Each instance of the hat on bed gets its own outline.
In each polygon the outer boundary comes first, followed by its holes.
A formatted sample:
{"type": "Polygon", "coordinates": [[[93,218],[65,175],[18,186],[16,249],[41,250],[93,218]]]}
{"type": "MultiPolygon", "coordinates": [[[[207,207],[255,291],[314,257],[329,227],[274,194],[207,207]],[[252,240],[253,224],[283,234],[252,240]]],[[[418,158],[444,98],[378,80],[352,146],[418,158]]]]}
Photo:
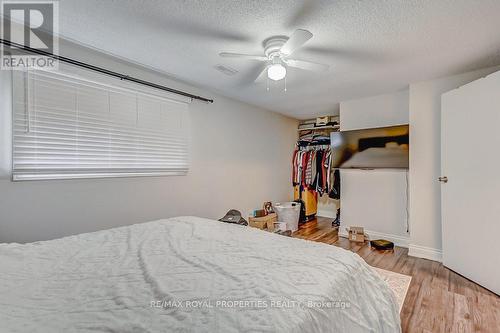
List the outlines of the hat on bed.
{"type": "Polygon", "coordinates": [[[231,209],[233,210],[229,210],[223,218],[219,219],[219,221],[229,223],[234,223],[242,225],[248,225],[248,222],[241,216],[241,212],[237,210],[231,209]]]}

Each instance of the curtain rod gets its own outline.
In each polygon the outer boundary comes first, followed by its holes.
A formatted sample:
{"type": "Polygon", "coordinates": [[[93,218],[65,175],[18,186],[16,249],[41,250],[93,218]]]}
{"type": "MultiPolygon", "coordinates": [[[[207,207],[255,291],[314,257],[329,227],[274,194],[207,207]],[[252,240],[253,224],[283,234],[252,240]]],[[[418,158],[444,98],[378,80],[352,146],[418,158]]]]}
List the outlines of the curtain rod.
{"type": "Polygon", "coordinates": [[[52,58],[62,62],[70,64],[87,69],[98,72],[124,80],[147,86],[172,93],[195,99],[209,103],[213,103],[213,99],[209,99],[204,97],[195,95],[179,90],[178,90],[143,80],[116,72],[103,68],[82,62],[38,49],[31,48],[27,46],[9,41],[10,40],[0,39],[0,43],[9,46],[18,48],[28,52],[52,58]]]}

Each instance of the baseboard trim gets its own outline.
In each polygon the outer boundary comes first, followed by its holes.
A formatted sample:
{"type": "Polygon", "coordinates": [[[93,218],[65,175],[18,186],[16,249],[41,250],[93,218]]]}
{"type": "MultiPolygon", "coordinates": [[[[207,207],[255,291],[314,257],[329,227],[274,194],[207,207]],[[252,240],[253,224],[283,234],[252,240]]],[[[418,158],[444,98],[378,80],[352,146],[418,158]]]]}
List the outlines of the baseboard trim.
{"type": "MultiPolygon", "coordinates": [[[[371,239],[383,239],[388,240],[392,242],[397,246],[408,248],[409,247],[410,239],[411,238],[397,235],[382,233],[370,230],[365,230],[365,234],[367,234],[370,240],[371,239]]],[[[339,230],[339,236],[346,237],[348,237],[348,234],[344,227],[341,226],[339,230]]]]}
{"type": "Polygon", "coordinates": [[[411,244],[410,243],[409,248],[408,255],[410,256],[427,259],[439,262],[442,262],[442,251],[440,250],[428,247],[411,244]]]}

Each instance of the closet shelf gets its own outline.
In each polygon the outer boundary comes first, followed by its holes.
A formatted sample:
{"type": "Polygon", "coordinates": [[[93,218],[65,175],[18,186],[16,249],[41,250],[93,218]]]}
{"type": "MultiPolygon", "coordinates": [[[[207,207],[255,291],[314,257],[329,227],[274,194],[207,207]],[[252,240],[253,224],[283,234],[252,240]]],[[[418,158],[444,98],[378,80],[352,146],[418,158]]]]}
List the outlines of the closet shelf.
{"type": "Polygon", "coordinates": [[[296,130],[299,131],[312,131],[328,129],[339,130],[340,128],[340,126],[338,125],[333,125],[335,126],[328,125],[330,126],[325,126],[309,128],[300,128],[296,130]]]}

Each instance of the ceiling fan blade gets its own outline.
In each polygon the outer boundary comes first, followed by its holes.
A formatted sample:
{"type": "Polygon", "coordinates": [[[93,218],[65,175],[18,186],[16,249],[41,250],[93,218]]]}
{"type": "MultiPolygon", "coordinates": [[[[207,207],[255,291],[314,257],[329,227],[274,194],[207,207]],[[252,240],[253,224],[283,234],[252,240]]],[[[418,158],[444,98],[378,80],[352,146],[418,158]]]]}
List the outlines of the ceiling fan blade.
{"type": "Polygon", "coordinates": [[[306,70],[318,72],[323,72],[328,70],[329,69],[329,65],[316,63],[307,61],[291,59],[284,60],[288,66],[306,70]]]}
{"type": "Polygon", "coordinates": [[[266,65],[257,77],[254,82],[257,83],[262,83],[266,81],[267,79],[267,72],[268,66],[266,65]]]}
{"type": "Polygon", "coordinates": [[[263,72],[266,72],[268,65],[267,63],[261,62],[255,62],[249,69],[242,73],[241,74],[239,80],[235,83],[239,87],[246,87],[253,84],[258,81],[259,82],[261,82],[261,76],[263,72]]]}
{"type": "Polygon", "coordinates": [[[313,34],[307,30],[301,29],[297,29],[290,37],[287,41],[282,47],[280,51],[282,53],[286,56],[290,55],[303,45],[310,39],[313,37],[313,34]]]}
{"type": "Polygon", "coordinates": [[[269,60],[267,57],[258,55],[241,54],[237,53],[226,52],[223,52],[219,53],[219,56],[224,57],[239,58],[253,60],[263,61],[267,61],[269,60]]]}

